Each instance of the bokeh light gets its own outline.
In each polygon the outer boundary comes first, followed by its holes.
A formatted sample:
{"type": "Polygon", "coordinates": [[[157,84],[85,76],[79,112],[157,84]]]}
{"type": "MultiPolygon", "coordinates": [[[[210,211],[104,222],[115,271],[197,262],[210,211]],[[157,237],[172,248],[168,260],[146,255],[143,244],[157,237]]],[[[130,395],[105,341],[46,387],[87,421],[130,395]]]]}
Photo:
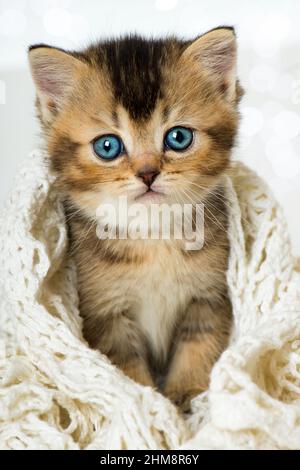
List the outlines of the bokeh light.
{"type": "Polygon", "coordinates": [[[271,65],[265,64],[258,64],[253,67],[250,72],[249,79],[249,84],[255,91],[263,93],[269,91],[273,84],[276,80],[277,72],[271,65]]]}
{"type": "Polygon", "coordinates": [[[291,28],[290,22],[290,18],[283,13],[273,12],[271,6],[268,13],[261,17],[258,17],[258,24],[253,25],[252,45],[255,51],[258,55],[264,58],[271,58],[277,54],[288,36],[291,28]]]}
{"type": "Polygon", "coordinates": [[[272,165],[273,170],[276,175],[283,178],[293,178],[299,174],[300,170],[300,161],[291,142],[279,138],[279,137],[275,137],[266,142],[265,153],[266,155],[272,165]]]}
{"type": "Polygon", "coordinates": [[[56,9],[51,9],[46,12],[44,16],[43,23],[44,21],[44,26],[47,32],[52,35],[61,37],[66,36],[70,33],[71,29],[71,15],[68,11],[61,8],[54,8],[56,9]]]}
{"type": "Polygon", "coordinates": [[[0,16],[0,35],[12,37],[16,37],[22,35],[26,29],[27,24],[27,20],[25,14],[20,10],[9,9],[11,10],[5,10],[0,16]]]}
{"type": "Polygon", "coordinates": [[[272,83],[270,89],[271,93],[275,98],[284,100],[288,100],[290,99],[292,95],[293,85],[293,79],[292,75],[288,73],[284,73],[284,74],[279,75],[276,80],[272,83]]]}
{"type": "Polygon", "coordinates": [[[271,119],[273,119],[273,117],[284,109],[283,104],[279,101],[271,100],[269,101],[265,101],[261,104],[260,108],[263,113],[265,119],[265,123],[266,127],[268,127],[272,128],[271,123],[271,119]]]}
{"type": "Polygon", "coordinates": [[[277,136],[283,139],[288,140],[295,138],[300,132],[300,118],[298,114],[294,111],[284,110],[279,113],[273,118],[272,123],[273,128],[277,136]]]}
{"type": "Polygon", "coordinates": [[[255,135],[262,130],[264,120],[262,112],[258,109],[253,107],[241,107],[241,125],[240,132],[241,136],[250,137],[255,135]]]}

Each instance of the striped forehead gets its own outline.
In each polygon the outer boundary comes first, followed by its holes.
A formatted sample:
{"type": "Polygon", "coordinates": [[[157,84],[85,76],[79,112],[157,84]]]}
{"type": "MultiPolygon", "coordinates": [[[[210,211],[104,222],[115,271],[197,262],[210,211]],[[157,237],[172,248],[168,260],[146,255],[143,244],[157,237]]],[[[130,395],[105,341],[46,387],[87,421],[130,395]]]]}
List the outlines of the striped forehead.
{"type": "MultiPolygon", "coordinates": [[[[94,56],[101,67],[106,70],[113,90],[113,94],[117,104],[121,104],[125,108],[132,119],[138,121],[144,120],[149,118],[153,112],[159,99],[163,99],[164,95],[164,76],[168,67],[168,63],[174,53],[174,41],[170,40],[148,40],[137,37],[127,37],[119,41],[110,41],[100,44],[97,49],[87,51],[94,56]]],[[[178,41],[177,48],[179,51],[182,46],[178,41]]]]}

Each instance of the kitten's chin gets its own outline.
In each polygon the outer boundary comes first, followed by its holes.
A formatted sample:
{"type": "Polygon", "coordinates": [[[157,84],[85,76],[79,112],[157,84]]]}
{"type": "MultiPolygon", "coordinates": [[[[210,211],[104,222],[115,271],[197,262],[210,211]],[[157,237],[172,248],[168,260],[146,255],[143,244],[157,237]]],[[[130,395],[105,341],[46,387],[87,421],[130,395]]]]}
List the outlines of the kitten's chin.
{"type": "Polygon", "coordinates": [[[165,202],[166,202],[167,199],[165,194],[157,191],[149,190],[144,193],[135,197],[135,201],[139,203],[146,204],[159,204],[165,202]]]}

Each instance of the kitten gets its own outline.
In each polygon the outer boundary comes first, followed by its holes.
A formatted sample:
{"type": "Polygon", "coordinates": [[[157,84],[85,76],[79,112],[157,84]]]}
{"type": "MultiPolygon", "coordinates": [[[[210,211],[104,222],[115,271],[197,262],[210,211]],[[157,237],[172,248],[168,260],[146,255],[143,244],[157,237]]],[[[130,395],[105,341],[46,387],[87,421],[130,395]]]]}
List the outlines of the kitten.
{"type": "Polygon", "coordinates": [[[83,319],[84,335],[90,346],[105,354],[131,378],[144,385],[160,386],[163,393],[184,410],[188,409],[191,398],[208,388],[211,368],[228,343],[232,322],[231,306],[227,290],[226,277],[229,249],[224,175],[228,167],[238,125],[238,102],[243,92],[236,77],[236,42],[234,29],[221,26],[192,41],[184,41],[174,38],[148,40],[137,36],[100,42],[80,52],[69,52],[44,45],[32,46],[29,51],[31,69],[37,92],[37,108],[58,186],[65,204],[70,236],[70,249],[77,265],[81,315],[83,319]],[[186,251],[185,240],[176,240],[173,235],[170,240],[116,239],[99,240],[95,231],[98,204],[109,201],[115,204],[119,196],[127,196],[129,204],[142,203],[148,208],[154,203],[205,204],[205,241],[201,250],[186,251]]]}

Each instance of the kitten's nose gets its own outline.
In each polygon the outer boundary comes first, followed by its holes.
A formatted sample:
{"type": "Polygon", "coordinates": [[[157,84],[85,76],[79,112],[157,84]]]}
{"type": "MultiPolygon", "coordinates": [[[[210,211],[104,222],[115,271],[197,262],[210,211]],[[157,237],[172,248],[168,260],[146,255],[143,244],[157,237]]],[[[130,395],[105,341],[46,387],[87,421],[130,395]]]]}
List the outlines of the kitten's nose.
{"type": "Polygon", "coordinates": [[[142,179],[145,184],[150,188],[156,178],[159,174],[160,173],[156,168],[150,167],[144,167],[137,172],[136,176],[142,179]]]}

